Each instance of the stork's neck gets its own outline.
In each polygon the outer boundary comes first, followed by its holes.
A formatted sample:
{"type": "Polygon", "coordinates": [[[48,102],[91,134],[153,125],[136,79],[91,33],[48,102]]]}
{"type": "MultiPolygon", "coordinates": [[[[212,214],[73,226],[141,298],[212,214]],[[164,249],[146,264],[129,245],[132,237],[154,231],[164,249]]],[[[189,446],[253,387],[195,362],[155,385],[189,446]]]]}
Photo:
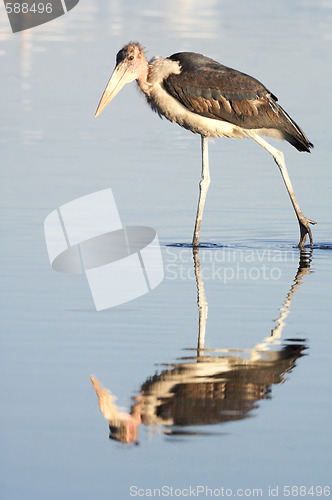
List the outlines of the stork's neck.
{"type": "Polygon", "coordinates": [[[149,95],[151,86],[149,82],[148,83],[149,73],[149,64],[143,53],[142,55],[142,59],[139,68],[137,72],[137,77],[136,79],[139,86],[142,91],[147,95],[149,95]]]}

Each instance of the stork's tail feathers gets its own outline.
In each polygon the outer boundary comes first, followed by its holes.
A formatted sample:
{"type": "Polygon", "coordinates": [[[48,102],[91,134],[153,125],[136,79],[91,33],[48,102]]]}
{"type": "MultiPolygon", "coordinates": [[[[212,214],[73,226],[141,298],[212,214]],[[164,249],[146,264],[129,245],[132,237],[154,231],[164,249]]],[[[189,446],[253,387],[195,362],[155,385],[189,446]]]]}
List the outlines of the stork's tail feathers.
{"type": "Polygon", "coordinates": [[[314,147],[314,146],[308,139],[303,131],[296,123],[286,112],[280,105],[277,105],[280,118],[283,118],[282,122],[282,127],[284,134],[285,139],[291,144],[299,151],[310,152],[310,149],[314,147]]]}

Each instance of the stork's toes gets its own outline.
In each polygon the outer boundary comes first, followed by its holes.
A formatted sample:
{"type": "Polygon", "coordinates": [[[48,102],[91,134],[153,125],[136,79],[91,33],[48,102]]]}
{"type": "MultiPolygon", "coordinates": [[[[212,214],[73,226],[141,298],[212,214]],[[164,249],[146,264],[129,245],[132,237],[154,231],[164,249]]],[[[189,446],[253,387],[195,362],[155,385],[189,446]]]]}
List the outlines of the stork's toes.
{"type": "Polygon", "coordinates": [[[312,236],[311,229],[309,226],[309,224],[315,225],[317,223],[316,222],[307,218],[303,216],[299,221],[300,229],[300,241],[298,245],[298,246],[301,250],[308,234],[310,241],[310,245],[313,246],[313,240],[312,236]]]}

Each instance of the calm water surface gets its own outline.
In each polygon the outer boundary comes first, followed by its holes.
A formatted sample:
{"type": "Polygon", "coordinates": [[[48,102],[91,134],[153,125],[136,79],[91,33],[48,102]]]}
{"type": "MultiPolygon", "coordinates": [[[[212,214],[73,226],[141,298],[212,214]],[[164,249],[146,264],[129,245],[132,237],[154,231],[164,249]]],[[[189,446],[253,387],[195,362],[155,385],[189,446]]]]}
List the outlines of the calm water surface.
{"type": "Polygon", "coordinates": [[[13,35],[2,6],[0,11],[1,131],[1,214],[2,350],[1,363],[2,409],[1,498],[13,500],[117,498],[121,500],[164,487],[163,494],[180,496],[201,485],[201,498],[225,488],[233,496],[241,489],[247,489],[246,496],[252,496],[258,488],[266,499],[275,487],[282,498],[284,486],[305,487],[318,497],[320,487],[331,486],[331,341],[330,328],[332,279],[330,122],[331,109],[332,3],[325,0],[285,2],[206,1],[132,2],[82,0],[68,15],[37,28],[13,35]],[[133,85],[126,87],[96,121],[92,116],[114,65],[116,51],[131,38],[142,41],[149,57],[185,50],[200,52],[257,77],[278,96],[281,103],[306,132],[315,147],[311,155],[298,153],[287,144],[281,145],[298,199],[305,214],[319,223],[313,229],[315,247],[300,254],[297,248],[298,225],[276,166],[267,153],[250,141],[216,140],[210,143],[211,183],[201,233],[205,246],[195,255],[188,246],[192,235],[200,172],[200,138],[152,115],[133,85]],[[96,313],[84,276],[55,273],[49,265],[43,233],[44,219],[51,211],[70,200],[111,186],[124,225],[148,225],[158,232],[164,260],[165,278],[159,287],[134,302],[96,313]]]}

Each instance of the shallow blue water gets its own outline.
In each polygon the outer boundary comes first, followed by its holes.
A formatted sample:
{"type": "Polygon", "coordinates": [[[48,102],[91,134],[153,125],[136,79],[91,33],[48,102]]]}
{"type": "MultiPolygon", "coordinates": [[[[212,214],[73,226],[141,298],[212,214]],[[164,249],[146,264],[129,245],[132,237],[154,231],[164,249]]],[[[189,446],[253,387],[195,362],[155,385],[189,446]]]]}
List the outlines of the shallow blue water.
{"type": "Polygon", "coordinates": [[[189,487],[227,488],[234,494],[240,489],[260,488],[265,499],[276,486],[281,497],[285,485],[311,487],[330,486],[331,413],[330,324],[332,270],[330,140],[329,134],[332,25],[332,8],[328,2],[280,1],[270,9],[258,0],[247,2],[207,1],[203,6],[197,2],[99,2],[83,1],[67,15],[41,27],[13,35],[2,7],[1,18],[1,189],[2,360],[1,365],[3,443],[1,457],[2,499],[114,498],[125,499],[153,488],[175,488],[183,497],[189,487]],[[180,50],[198,51],[257,77],[267,85],[316,146],[311,155],[298,153],[287,144],[280,145],[303,213],[319,223],[313,229],[315,247],[300,260],[297,222],[277,168],[267,153],[250,141],[216,140],[209,145],[211,181],[202,227],[198,274],[190,245],[197,201],[200,166],[200,139],[152,114],[132,84],[123,90],[97,120],[92,117],[114,65],[116,51],[131,38],[142,41],[149,57],[159,54],[166,56],[180,50]],[[158,232],[166,277],[156,289],[134,301],[96,313],[84,275],[55,273],[49,264],[43,232],[44,219],[52,210],[73,199],[111,186],[123,224],[151,226],[158,232]],[[115,404],[125,412],[140,403],[139,447],[110,440],[108,422],[103,418],[90,379],[91,373],[118,398],[115,404]],[[199,334],[199,305],[207,314],[204,339],[199,334]],[[204,288],[198,296],[197,279],[204,288]],[[198,338],[205,349],[197,351],[198,338]]]}

